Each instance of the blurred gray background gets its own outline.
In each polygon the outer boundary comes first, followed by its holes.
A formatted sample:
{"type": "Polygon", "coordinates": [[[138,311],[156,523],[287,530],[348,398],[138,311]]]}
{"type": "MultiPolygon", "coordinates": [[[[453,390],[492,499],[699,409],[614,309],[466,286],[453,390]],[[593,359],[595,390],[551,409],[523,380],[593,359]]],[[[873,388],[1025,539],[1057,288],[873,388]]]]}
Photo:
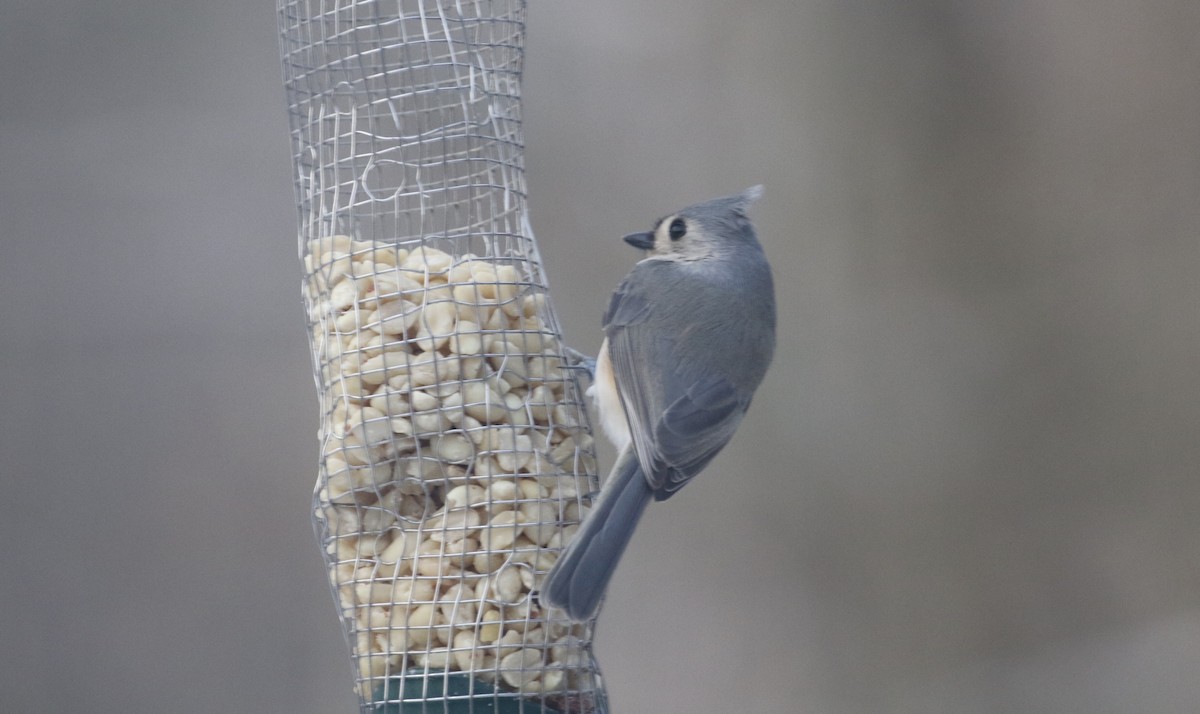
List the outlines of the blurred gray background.
{"type": "MultiPolygon", "coordinates": [[[[594,352],[605,297],[638,256],[617,238],[684,204],[763,182],[768,195],[754,212],[778,276],[780,355],[739,435],[697,484],[651,510],[616,579],[597,635],[615,712],[1195,713],[1200,706],[1200,7],[1194,0],[926,0],[533,2],[529,14],[524,110],[532,217],[570,342],[594,352]]],[[[301,310],[291,160],[273,2],[0,1],[0,461],[4,490],[0,500],[0,700],[9,712],[354,712],[351,670],[307,514],[316,461],[316,401],[301,310]]]]}

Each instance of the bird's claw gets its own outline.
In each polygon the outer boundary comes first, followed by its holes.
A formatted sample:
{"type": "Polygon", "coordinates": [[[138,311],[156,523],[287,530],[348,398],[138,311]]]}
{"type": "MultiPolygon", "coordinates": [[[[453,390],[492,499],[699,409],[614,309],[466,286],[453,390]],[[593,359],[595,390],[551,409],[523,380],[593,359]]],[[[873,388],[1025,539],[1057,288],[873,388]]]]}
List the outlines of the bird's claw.
{"type": "Polygon", "coordinates": [[[570,366],[582,368],[587,373],[589,380],[594,381],[594,377],[596,368],[596,359],[564,345],[563,350],[570,366]]]}

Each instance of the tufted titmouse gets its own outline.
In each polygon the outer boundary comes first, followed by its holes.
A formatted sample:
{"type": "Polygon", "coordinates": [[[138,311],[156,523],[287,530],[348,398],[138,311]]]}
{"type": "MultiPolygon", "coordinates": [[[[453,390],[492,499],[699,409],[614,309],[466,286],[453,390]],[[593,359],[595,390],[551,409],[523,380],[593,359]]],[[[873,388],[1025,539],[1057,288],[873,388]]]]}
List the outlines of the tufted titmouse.
{"type": "Polygon", "coordinates": [[[659,220],[652,231],[624,236],[627,243],[650,252],[627,276],[614,293],[604,318],[605,339],[598,356],[590,394],[594,397],[603,429],[620,452],[595,506],[543,582],[539,597],[542,604],[562,608],[571,619],[581,622],[594,615],[616,565],[651,497],[664,501],[700,472],[732,437],[770,363],[774,351],[775,305],[771,272],[745,211],[762,193],[761,185],[742,193],[697,204],[659,220]]]}

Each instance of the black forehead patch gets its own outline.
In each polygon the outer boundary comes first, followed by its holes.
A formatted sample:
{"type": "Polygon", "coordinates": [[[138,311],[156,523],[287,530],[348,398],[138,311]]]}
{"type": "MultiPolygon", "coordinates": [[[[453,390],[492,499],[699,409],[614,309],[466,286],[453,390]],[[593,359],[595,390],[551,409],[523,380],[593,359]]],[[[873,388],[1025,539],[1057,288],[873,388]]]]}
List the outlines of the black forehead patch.
{"type": "Polygon", "coordinates": [[[675,219],[680,217],[680,214],[674,213],[658,219],[655,222],[651,232],[656,234],[658,230],[664,223],[675,219]]]}

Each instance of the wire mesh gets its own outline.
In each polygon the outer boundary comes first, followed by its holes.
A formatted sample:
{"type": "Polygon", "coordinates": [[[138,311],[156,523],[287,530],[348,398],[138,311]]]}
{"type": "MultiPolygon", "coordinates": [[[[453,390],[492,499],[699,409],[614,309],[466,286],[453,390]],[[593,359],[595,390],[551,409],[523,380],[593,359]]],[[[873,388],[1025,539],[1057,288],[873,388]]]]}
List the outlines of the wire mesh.
{"type": "Polygon", "coordinates": [[[593,623],[578,624],[539,606],[533,593],[586,512],[597,485],[591,435],[574,369],[566,358],[527,216],[522,158],[520,86],[525,8],[522,0],[452,1],[279,0],[278,12],[294,152],[304,291],[320,410],[320,458],[313,506],[316,528],[356,668],[360,707],[371,712],[603,712],[608,708],[591,646],[593,623]]]}

